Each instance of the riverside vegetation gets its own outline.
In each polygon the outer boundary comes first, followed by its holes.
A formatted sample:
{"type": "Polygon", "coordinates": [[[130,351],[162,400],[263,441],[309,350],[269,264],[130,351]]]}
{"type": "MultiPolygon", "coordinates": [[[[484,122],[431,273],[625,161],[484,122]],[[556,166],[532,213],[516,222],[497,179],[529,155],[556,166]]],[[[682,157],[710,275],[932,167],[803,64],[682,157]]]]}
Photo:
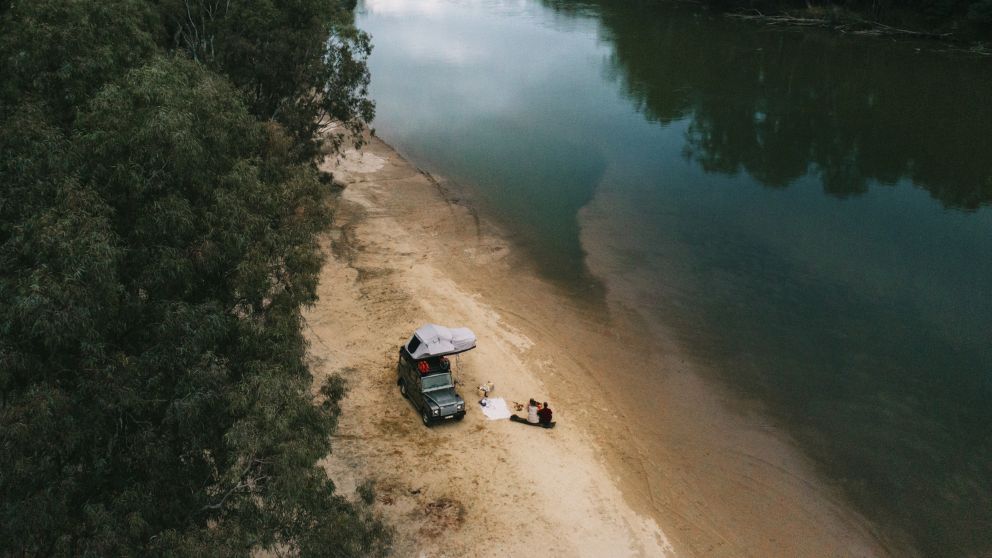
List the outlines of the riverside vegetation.
{"type": "Polygon", "coordinates": [[[6,1],[0,2],[0,334],[0,555],[165,555],[244,556],[260,550],[299,555],[372,556],[388,552],[389,532],[369,510],[370,489],[354,504],[340,495],[317,461],[327,454],[344,385],[334,378],[313,389],[300,308],[313,303],[322,256],[316,239],[329,223],[324,186],[314,164],[318,152],[340,149],[348,131],[359,129],[372,118],[373,105],[367,97],[369,38],[352,27],[349,6],[331,0],[70,0],[6,1]],[[336,121],[338,134],[322,140],[323,125],[336,121]]]}

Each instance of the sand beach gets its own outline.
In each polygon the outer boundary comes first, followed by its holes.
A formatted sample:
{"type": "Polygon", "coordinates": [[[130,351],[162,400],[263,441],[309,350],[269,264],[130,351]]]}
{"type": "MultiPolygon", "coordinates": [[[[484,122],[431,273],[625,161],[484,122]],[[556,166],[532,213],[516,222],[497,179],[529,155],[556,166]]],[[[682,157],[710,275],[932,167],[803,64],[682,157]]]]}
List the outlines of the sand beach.
{"type": "Polygon", "coordinates": [[[331,453],[323,462],[342,493],[351,495],[362,482],[375,484],[375,509],[396,529],[396,556],[509,556],[517,554],[559,556],[880,556],[890,554],[891,541],[881,541],[870,523],[848,509],[777,429],[762,426],[760,407],[731,398],[693,372],[676,344],[641,326],[635,313],[606,297],[604,303],[582,302],[539,276],[508,235],[465,200],[459,188],[421,170],[375,136],[365,148],[325,162],[323,169],[335,175],[334,222],[325,242],[328,257],[321,275],[320,302],[305,315],[316,377],[339,373],[350,386],[331,453]],[[469,411],[464,420],[426,428],[396,387],[396,351],[416,327],[429,322],[473,328],[479,347],[452,360],[455,376],[469,411]],[[553,430],[526,428],[506,420],[490,421],[478,410],[476,387],[488,381],[495,383],[494,396],[521,403],[531,397],[550,402],[559,425],[553,430]],[[639,387],[647,371],[656,378],[650,390],[639,387]]]}

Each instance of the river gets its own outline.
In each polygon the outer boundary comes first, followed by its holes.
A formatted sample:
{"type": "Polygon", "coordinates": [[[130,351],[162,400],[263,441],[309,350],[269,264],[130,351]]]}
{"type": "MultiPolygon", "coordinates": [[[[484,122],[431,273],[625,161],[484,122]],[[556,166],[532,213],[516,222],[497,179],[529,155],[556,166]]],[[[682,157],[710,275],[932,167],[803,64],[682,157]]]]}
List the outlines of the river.
{"type": "Polygon", "coordinates": [[[742,398],[756,400],[857,510],[891,536],[927,556],[985,556],[992,548],[992,60],[930,45],[765,27],[734,21],[698,6],[647,2],[534,0],[368,0],[358,5],[357,24],[372,35],[375,49],[370,61],[377,133],[419,165],[464,184],[487,213],[505,224],[547,277],[578,297],[610,297],[677,339],[702,370],[742,398]]]}

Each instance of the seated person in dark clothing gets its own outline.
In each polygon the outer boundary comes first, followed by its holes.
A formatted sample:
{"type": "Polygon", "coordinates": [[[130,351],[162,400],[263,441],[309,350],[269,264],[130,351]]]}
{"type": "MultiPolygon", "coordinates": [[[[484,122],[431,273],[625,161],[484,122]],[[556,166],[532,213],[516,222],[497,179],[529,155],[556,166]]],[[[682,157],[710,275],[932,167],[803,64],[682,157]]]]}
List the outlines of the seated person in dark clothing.
{"type": "Polygon", "coordinates": [[[552,421],[552,411],[549,406],[547,402],[543,402],[543,407],[536,413],[538,414],[539,424],[546,425],[550,424],[552,421]]]}

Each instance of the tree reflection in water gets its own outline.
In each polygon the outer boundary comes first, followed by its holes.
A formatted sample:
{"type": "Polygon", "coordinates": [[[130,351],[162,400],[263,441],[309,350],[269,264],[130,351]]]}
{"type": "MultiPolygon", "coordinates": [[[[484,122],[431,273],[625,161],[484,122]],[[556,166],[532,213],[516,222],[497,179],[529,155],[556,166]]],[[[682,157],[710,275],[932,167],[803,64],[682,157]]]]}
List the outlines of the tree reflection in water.
{"type": "Polygon", "coordinates": [[[627,94],[647,118],[662,123],[691,118],[684,154],[707,171],[723,173],[746,172],[767,187],[783,187],[812,171],[820,176],[825,193],[840,197],[863,194],[872,183],[891,185],[904,178],[926,190],[946,207],[972,210],[992,200],[992,67],[987,60],[960,56],[952,64],[929,43],[916,50],[904,43],[867,39],[852,40],[831,33],[773,31],[726,20],[717,14],[697,11],[693,16],[666,17],[679,7],[660,8],[647,14],[619,0],[580,2],[548,1],[555,10],[596,12],[613,50],[612,66],[627,94]]]}
{"type": "MultiPolygon", "coordinates": [[[[984,315],[971,322],[958,315],[955,327],[917,315],[911,300],[893,306],[867,292],[837,288],[802,269],[789,269],[790,261],[753,246],[751,254],[760,264],[734,263],[736,247],[719,247],[719,236],[693,231],[703,249],[691,253],[701,281],[693,317],[719,327],[718,340],[702,348],[734,386],[767,402],[824,472],[843,487],[864,513],[909,540],[926,555],[986,555],[992,548],[992,358],[983,331],[992,331],[984,315]],[[705,279],[723,273],[734,286],[723,294],[705,279]]],[[[935,46],[850,38],[828,33],[781,31],[735,22],[696,7],[638,5],[618,0],[584,2],[544,1],[559,12],[596,17],[601,37],[611,45],[610,72],[641,114],[660,125],[688,120],[682,154],[708,173],[746,174],[768,188],[786,188],[811,174],[827,195],[840,198],[860,196],[874,188],[910,183],[955,213],[974,211],[992,202],[992,68],[988,60],[935,52],[935,46]]],[[[975,253],[970,269],[948,267],[949,277],[978,308],[987,308],[988,282],[971,273],[988,266],[989,253],[975,253]]],[[[960,254],[962,246],[937,247],[920,265],[940,265],[939,253],[960,254]]],[[[892,250],[919,246],[908,241],[892,250]]]]}

